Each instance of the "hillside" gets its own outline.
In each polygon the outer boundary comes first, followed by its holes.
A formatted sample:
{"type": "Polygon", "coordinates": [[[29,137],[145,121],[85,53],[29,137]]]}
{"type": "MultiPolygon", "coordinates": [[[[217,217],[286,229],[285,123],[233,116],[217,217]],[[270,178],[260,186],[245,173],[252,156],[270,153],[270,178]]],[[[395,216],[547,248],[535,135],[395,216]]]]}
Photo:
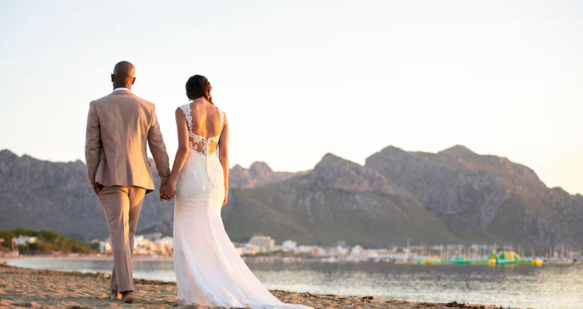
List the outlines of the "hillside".
{"type": "Polygon", "coordinates": [[[547,188],[532,169],[504,158],[490,155],[479,155],[463,146],[456,146],[437,153],[409,152],[393,147],[388,147],[368,158],[365,166],[377,171],[417,198],[424,206],[444,223],[455,234],[469,241],[483,241],[503,243],[518,243],[536,245],[544,247],[565,243],[578,245],[583,233],[583,227],[580,223],[583,218],[583,196],[569,194],[560,188],[547,188]]]}
{"type": "MultiPolygon", "coordinates": [[[[436,153],[407,152],[394,147],[388,147],[368,158],[364,167],[328,153],[311,171],[296,173],[273,172],[266,163],[255,163],[248,169],[237,166],[231,169],[229,201],[222,213],[226,230],[234,241],[245,241],[254,234],[261,233],[272,236],[278,241],[292,239],[305,244],[325,244],[341,240],[373,246],[426,241],[430,243],[488,243],[532,245],[540,247],[562,244],[579,245],[583,230],[579,223],[583,217],[583,196],[569,194],[559,188],[548,189],[531,169],[501,157],[477,154],[461,145],[436,153]]],[[[107,230],[100,205],[85,181],[85,167],[82,162],[58,163],[37,160],[27,156],[18,157],[9,151],[0,151],[0,229],[9,229],[19,226],[35,229],[51,229],[68,236],[86,240],[107,237],[107,230]]],[[[157,231],[172,234],[173,202],[159,202],[154,192],[146,197],[138,229],[142,233],[157,231]]]]}

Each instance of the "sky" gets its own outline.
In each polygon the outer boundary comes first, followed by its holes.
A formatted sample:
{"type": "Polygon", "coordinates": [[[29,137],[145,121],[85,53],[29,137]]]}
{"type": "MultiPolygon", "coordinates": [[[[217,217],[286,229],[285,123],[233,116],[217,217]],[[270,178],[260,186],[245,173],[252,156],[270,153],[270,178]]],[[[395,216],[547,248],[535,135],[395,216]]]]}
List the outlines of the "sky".
{"type": "Polygon", "coordinates": [[[171,159],[177,147],[174,110],[187,102],[184,85],[192,74],[206,75],[213,86],[213,100],[226,114],[230,124],[230,164],[247,167],[254,161],[265,161],[276,171],[299,171],[313,168],[327,152],[361,164],[371,155],[390,145],[410,151],[437,152],[460,143],[478,153],[502,156],[533,169],[548,187],[560,186],[571,194],[583,193],[583,1],[365,1],[165,1],[36,1],[0,1],[0,148],[50,161],[84,160],[85,125],[90,101],[107,95],[112,89],[109,75],[117,61],[130,60],[136,67],[135,94],[156,104],[157,114],[171,159]]]}

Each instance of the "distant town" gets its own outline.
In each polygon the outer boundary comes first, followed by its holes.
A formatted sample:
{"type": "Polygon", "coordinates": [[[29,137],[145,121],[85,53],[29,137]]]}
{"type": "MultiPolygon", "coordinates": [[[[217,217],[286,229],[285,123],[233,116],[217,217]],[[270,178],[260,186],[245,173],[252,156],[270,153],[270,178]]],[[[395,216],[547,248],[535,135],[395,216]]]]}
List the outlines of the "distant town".
{"type": "MultiPolygon", "coordinates": [[[[409,263],[427,260],[463,258],[468,259],[485,259],[493,252],[500,251],[514,251],[520,256],[552,263],[571,263],[581,261],[581,251],[576,251],[566,247],[561,247],[549,250],[548,254],[543,256],[535,256],[534,248],[529,248],[505,246],[476,244],[468,246],[458,244],[438,245],[429,246],[425,243],[420,245],[394,246],[387,248],[365,248],[359,245],[350,246],[345,242],[341,241],[328,245],[298,245],[294,240],[287,240],[278,245],[270,236],[260,235],[255,235],[246,243],[233,242],[238,253],[248,261],[279,261],[300,262],[304,261],[325,262],[382,262],[409,263]]],[[[93,255],[104,256],[111,255],[111,243],[109,238],[104,240],[94,240],[86,243],[89,249],[65,252],[57,250],[50,252],[40,252],[30,251],[31,247],[38,247],[43,237],[46,241],[46,231],[34,232],[27,230],[29,235],[36,233],[40,236],[22,235],[12,237],[10,246],[6,243],[6,239],[0,237],[0,245],[7,249],[0,251],[0,256],[8,256],[17,257],[22,254],[27,255],[47,255],[62,256],[93,255]]],[[[169,236],[163,236],[159,233],[136,235],[134,239],[134,256],[148,256],[171,257],[173,253],[173,238],[169,236]]],[[[52,232],[56,235],[63,236],[52,232]]]]}

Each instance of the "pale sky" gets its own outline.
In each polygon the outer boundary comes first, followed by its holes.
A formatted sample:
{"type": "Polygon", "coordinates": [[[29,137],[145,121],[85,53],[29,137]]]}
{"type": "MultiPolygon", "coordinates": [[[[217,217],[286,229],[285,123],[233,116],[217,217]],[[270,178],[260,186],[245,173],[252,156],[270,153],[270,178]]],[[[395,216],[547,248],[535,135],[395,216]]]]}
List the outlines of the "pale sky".
{"type": "Polygon", "coordinates": [[[247,167],[254,161],[266,161],[274,170],[295,171],[310,169],[328,152],[362,164],[368,156],[389,145],[412,151],[436,152],[460,143],[480,154],[494,154],[531,167],[549,187],[560,186],[570,193],[583,193],[583,1],[434,1],[291,1],[0,1],[0,148],[46,160],[61,161],[84,160],[85,125],[89,102],[111,92],[110,74],[117,61],[128,60],[135,64],[137,80],[133,92],[155,104],[171,159],[177,147],[174,110],[187,102],[183,85],[192,74],[206,75],[213,84],[213,101],[227,113],[231,128],[230,163],[247,167]]]}

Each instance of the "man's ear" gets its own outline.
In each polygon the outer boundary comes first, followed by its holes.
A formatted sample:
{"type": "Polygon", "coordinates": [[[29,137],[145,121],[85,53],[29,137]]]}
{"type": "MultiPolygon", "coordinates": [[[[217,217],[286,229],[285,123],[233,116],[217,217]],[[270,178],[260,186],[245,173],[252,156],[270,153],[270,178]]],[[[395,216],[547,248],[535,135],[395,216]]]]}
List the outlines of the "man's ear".
{"type": "Polygon", "coordinates": [[[111,82],[114,82],[114,74],[111,74],[111,82]]]}
{"type": "Polygon", "coordinates": [[[132,82],[132,86],[135,82],[136,80],[136,77],[134,77],[132,82]]]}

